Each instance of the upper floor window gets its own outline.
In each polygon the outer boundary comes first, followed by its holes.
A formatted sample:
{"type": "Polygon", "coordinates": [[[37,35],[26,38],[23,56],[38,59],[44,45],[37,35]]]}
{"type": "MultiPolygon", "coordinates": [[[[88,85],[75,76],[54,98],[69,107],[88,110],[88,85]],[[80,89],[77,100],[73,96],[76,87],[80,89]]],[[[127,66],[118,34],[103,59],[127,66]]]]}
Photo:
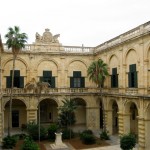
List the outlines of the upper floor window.
{"type": "Polygon", "coordinates": [[[136,64],[131,64],[133,65],[129,65],[129,69],[128,78],[128,84],[129,88],[134,88],[138,87],[137,77],[136,64]]]}
{"type": "Polygon", "coordinates": [[[117,88],[118,86],[118,79],[117,68],[112,68],[111,82],[111,87],[113,88],[117,88]]]}
{"type": "Polygon", "coordinates": [[[52,76],[52,71],[43,71],[43,75],[44,76],[40,77],[40,81],[47,82],[50,84],[50,87],[55,88],[55,77],[52,76]]]}
{"type": "MultiPolygon", "coordinates": [[[[24,77],[22,76],[20,76],[20,70],[14,70],[14,78],[13,87],[22,88],[24,88],[24,77]]],[[[6,79],[6,88],[11,88],[12,84],[12,69],[10,72],[10,76],[7,76],[6,79]]]]}
{"type": "Polygon", "coordinates": [[[70,87],[73,88],[84,88],[85,86],[85,78],[81,76],[81,71],[73,71],[73,77],[70,77],[70,87]]]}

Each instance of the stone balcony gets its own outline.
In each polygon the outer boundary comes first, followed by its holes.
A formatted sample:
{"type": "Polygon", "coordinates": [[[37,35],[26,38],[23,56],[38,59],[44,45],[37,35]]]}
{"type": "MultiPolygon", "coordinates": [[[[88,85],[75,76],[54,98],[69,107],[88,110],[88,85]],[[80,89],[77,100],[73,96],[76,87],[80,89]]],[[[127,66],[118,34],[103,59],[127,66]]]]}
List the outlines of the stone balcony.
{"type": "MultiPolygon", "coordinates": [[[[143,94],[141,94],[140,89],[136,88],[104,88],[101,91],[100,88],[94,88],[88,87],[86,88],[49,88],[45,91],[43,91],[40,93],[44,96],[45,95],[60,95],[58,94],[65,95],[84,95],[95,94],[100,95],[100,93],[104,95],[121,96],[143,96],[150,97],[150,89],[144,89],[144,91],[147,91],[143,94]]],[[[23,96],[33,94],[31,95],[37,94],[36,92],[35,94],[33,90],[27,91],[26,89],[22,88],[14,88],[13,91],[13,95],[21,95],[23,96]]],[[[11,89],[7,88],[0,90],[0,93],[4,96],[9,96],[11,92],[11,89]]]]}

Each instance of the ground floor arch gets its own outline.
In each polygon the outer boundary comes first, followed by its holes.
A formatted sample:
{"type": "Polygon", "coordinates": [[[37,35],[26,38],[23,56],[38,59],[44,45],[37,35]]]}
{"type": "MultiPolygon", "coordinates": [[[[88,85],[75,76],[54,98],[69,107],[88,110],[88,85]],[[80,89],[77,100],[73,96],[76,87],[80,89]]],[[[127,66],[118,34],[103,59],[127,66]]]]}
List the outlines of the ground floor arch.
{"type": "MultiPolygon", "coordinates": [[[[49,98],[45,99],[44,99],[39,102],[38,107],[38,108],[40,108],[40,123],[43,124],[56,123],[58,119],[58,105],[55,100],[51,99],[47,99],[49,98]],[[40,104],[40,107],[39,106],[40,104]]],[[[38,119],[37,119],[39,123],[39,109],[36,111],[38,112],[38,119]]]]}
{"type": "Polygon", "coordinates": [[[75,125],[86,125],[86,103],[84,99],[80,98],[76,98],[72,99],[76,102],[77,107],[75,111],[76,122],[75,125]]]}
{"type": "MultiPolygon", "coordinates": [[[[27,124],[27,115],[26,106],[24,102],[22,100],[18,99],[13,99],[12,102],[12,109],[11,118],[10,127],[13,128],[20,128],[23,126],[21,125],[27,124]]],[[[8,127],[9,111],[10,113],[9,109],[10,111],[10,101],[9,101],[5,104],[4,109],[4,129],[7,129],[8,127]]]]}

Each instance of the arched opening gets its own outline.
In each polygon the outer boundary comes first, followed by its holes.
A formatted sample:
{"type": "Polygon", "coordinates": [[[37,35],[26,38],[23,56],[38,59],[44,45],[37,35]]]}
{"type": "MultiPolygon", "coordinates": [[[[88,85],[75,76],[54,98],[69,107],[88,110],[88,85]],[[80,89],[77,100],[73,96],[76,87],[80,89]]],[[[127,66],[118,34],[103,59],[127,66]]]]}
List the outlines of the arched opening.
{"type": "MultiPolygon", "coordinates": [[[[12,107],[11,124],[10,126],[12,129],[21,128],[23,124],[27,124],[27,117],[26,106],[24,102],[18,99],[13,99],[12,102],[12,107]]],[[[5,107],[4,112],[4,128],[6,129],[8,128],[9,110],[10,108],[9,105],[10,107],[9,102],[11,101],[8,101],[5,106],[4,109],[5,107]]]]}
{"type": "Polygon", "coordinates": [[[77,105],[77,107],[75,111],[76,122],[74,127],[73,128],[74,130],[79,131],[80,131],[86,128],[86,104],[85,100],[84,100],[81,98],[75,98],[74,100],[76,101],[77,105]]]}
{"type": "Polygon", "coordinates": [[[100,113],[100,129],[103,129],[104,125],[104,116],[103,109],[104,111],[102,102],[101,100],[99,104],[100,110],[99,109],[100,113]]]}
{"type": "Polygon", "coordinates": [[[136,135],[138,135],[138,121],[137,117],[138,115],[138,111],[136,106],[133,102],[130,107],[130,132],[136,135]]]}
{"type": "Polygon", "coordinates": [[[112,105],[112,120],[113,132],[111,133],[115,134],[118,134],[118,106],[115,100],[112,105]]]}
{"type": "MultiPolygon", "coordinates": [[[[40,105],[40,123],[44,125],[51,123],[57,122],[58,114],[58,110],[57,108],[58,106],[55,100],[49,99],[45,99],[43,100],[39,103],[40,105]]],[[[39,111],[38,109],[38,113],[37,117],[38,115],[38,121],[39,119],[39,111]]]]}

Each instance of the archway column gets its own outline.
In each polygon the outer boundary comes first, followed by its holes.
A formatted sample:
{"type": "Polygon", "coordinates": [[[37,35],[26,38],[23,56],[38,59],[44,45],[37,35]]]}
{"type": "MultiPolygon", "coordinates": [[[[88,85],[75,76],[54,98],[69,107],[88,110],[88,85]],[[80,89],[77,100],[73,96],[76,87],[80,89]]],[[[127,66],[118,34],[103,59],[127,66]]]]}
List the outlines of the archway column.
{"type": "Polygon", "coordinates": [[[27,123],[31,122],[35,121],[33,122],[37,123],[37,108],[31,108],[27,109],[27,123]]]}
{"type": "Polygon", "coordinates": [[[99,125],[100,127],[99,120],[99,115],[100,117],[99,112],[99,107],[86,107],[86,124],[88,129],[95,130],[99,130],[99,125]]]}
{"type": "Polygon", "coordinates": [[[118,112],[118,122],[119,132],[119,136],[123,135],[124,133],[124,114],[120,112],[118,112]]]}
{"type": "MultiPolygon", "coordinates": [[[[141,150],[148,150],[149,148],[148,146],[148,149],[145,148],[145,144],[146,140],[145,142],[146,139],[145,139],[145,135],[148,134],[148,135],[149,136],[149,133],[147,133],[145,131],[145,122],[144,118],[138,117],[137,116],[138,120],[138,142],[139,148],[137,149],[141,150]]],[[[150,137],[148,137],[146,135],[147,138],[149,139],[147,142],[149,142],[147,144],[150,142],[150,138],[150,137]]]]}
{"type": "Polygon", "coordinates": [[[0,142],[1,144],[2,140],[4,134],[3,123],[3,113],[1,111],[0,116],[0,142]]]}
{"type": "Polygon", "coordinates": [[[124,113],[123,116],[124,127],[123,125],[124,129],[124,132],[122,133],[126,134],[130,133],[130,125],[131,123],[130,118],[131,114],[129,113],[124,113]]]}
{"type": "MultiPolygon", "coordinates": [[[[144,122],[142,123],[145,123],[145,132],[143,131],[145,133],[143,133],[145,136],[145,150],[149,150],[150,146],[150,133],[149,135],[150,131],[150,119],[143,120],[144,122]]],[[[140,133],[140,132],[139,131],[139,133],[140,133]]]]}
{"type": "Polygon", "coordinates": [[[106,129],[109,133],[111,136],[113,133],[113,128],[112,124],[113,124],[112,114],[113,110],[105,110],[104,113],[104,121],[106,122],[104,122],[106,129]]]}

